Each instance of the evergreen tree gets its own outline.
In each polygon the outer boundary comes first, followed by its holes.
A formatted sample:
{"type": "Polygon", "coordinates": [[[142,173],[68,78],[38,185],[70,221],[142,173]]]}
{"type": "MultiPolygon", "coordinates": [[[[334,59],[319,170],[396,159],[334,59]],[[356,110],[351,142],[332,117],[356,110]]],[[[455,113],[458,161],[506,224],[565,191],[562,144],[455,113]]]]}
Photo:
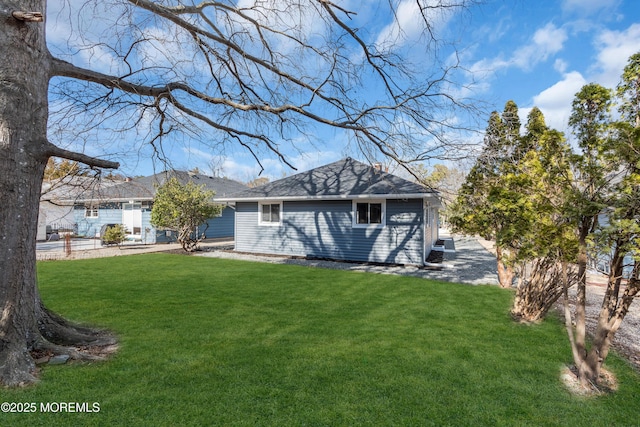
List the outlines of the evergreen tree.
{"type": "Polygon", "coordinates": [[[580,381],[585,385],[598,382],[603,364],[606,359],[614,336],[640,289],[640,112],[638,98],[640,53],[631,56],[617,89],[621,121],[614,122],[609,113],[612,103],[611,91],[596,84],[585,85],[576,96],[570,121],[578,140],[582,153],[575,158],[575,168],[578,175],[570,203],[565,206],[565,214],[574,221],[579,241],[578,261],[577,296],[575,312],[575,329],[572,324],[565,290],[565,320],[573,357],[580,381]],[[607,285],[593,338],[588,347],[586,337],[586,278],[587,258],[589,249],[596,253],[605,253],[611,256],[607,285]],[[606,211],[608,216],[607,224],[598,224],[598,216],[606,211]],[[626,275],[626,287],[621,285],[626,275]]]}
{"type": "Polygon", "coordinates": [[[505,105],[502,115],[502,121],[504,125],[504,134],[505,140],[504,144],[508,147],[512,162],[518,162],[520,158],[518,155],[520,154],[516,149],[520,141],[520,135],[521,125],[518,108],[515,102],[510,99],[505,105]]]}
{"type": "Polygon", "coordinates": [[[563,277],[575,274],[573,269],[568,269],[568,263],[574,260],[576,251],[576,240],[571,226],[560,213],[558,207],[564,204],[571,177],[570,166],[571,150],[562,133],[546,127],[543,114],[535,107],[529,115],[525,134],[521,139],[522,151],[527,150],[518,166],[517,171],[522,183],[527,183],[519,188],[529,199],[531,208],[528,212],[528,222],[522,222],[518,229],[518,256],[516,260],[518,279],[515,298],[511,312],[514,318],[528,322],[533,322],[542,319],[553,305],[563,294],[563,277]]]}
{"type": "Polygon", "coordinates": [[[627,65],[624,69],[621,81],[617,88],[617,94],[620,101],[620,111],[625,121],[629,123],[635,128],[640,128],[640,51],[630,57],[627,65]]]}
{"type": "Polygon", "coordinates": [[[495,241],[496,245],[497,267],[500,285],[507,288],[512,286],[514,275],[513,267],[517,254],[515,222],[526,217],[525,213],[530,207],[528,200],[518,188],[526,184],[519,181],[519,177],[513,173],[514,167],[513,151],[518,142],[520,125],[517,106],[513,101],[508,101],[501,117],[496,111],[491,114],[485,134],[483,150],[468,176],[452,206],[449,221],[454,231],[463,233],[480,235],[486,239],[495,241]]]}
{"type": "Polygon", "coordinates": [[[51,156],[48,161],[45,169],[44,176],[44,180],[49,181],[55,180],[70,176],[74,176],[81,175],[79,166],[78,162],[72,161],[65,159],[57,160],[51,156]]]}
{"type": "Polygon", "coordinates": [[[571,255],[572,241],[564,220],[556,214],[555,206],[562,203],[565,192],[562,188],[568,176],[570,151],[562,133],[547,128],[542,112],[537,108],[532,109],[525,127],[526,133],[520,137],[517,105],[509,100],[501,117],[496,111],[491,114],[485,135],[483,151],[466,179],[452,208],[451,222],[455,231],[471,234],[478,234],[495,241],[498,273],[501,286],[510,288],[517,276],[517,293],[512,313],[515,317],[528,321],[539,320],[561,295],[563,289],[558,280],[561,270],[561,262],[571,255]]]}

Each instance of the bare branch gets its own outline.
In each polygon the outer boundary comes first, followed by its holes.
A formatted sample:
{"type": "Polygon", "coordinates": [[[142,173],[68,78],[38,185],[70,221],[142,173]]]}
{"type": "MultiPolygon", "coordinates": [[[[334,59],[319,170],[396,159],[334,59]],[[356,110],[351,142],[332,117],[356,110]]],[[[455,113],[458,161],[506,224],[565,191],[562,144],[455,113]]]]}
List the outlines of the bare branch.
{"type": "Polygon", "coordinates": [[[127,0],[135,5],[145,9],[166,19],[183,28],[191,33],[197,34],[210,39],[236,52],[246,59],[295,84],[308,90],[314,91],[313,87],[302,80],[280,69],[263,59],[251,54],[246,50],[242,48],[228,39],[207,31],[185,20],[181,19],[178,15],[171,13],[171,10],[147,0],[127,0]]]}
{"type": "MultiPolygon", "coordinates": [[[[127,43],[104,46],[120,73],[112,74],[82,68],[52,57],[51,75],[65,77],[58,92],[61,98],[74,100],[62,113],[66,121],[81,124],[81,118],[89,108],[102,110],[102,115],[87,118],[96,129],[120,111],[128,110],[129,129],[147,134],[143,137],[160,159],[164,150],[161,144],[173,142],[180,134],[216,150],[239,145],[247,149],[257,161],[267,151],[292,168],[289,151],[298,149],[292,142],[303,138],[313,145],[318,125],[348,131],[358,148],[372,158],[380,154],[392,158],[407,169],[415,162],[436,158],[461,158],[457,154],[466,142],[454,142],[450,135],[470,131],[451,118],[459,111],[472,114],[478,106],[451,94],[457,63],[437,62],[426,69],[412,69],[393,48],[381,51],[351,21],[357,14],[328,0],[313,0],[275,5],[261,2],[242,8],[220,1],[203,1],[189,6],[177,2],[172,5],[145,0],[123,0],[133,6],[126,11],[145,10],[149,15],[133,22],[123,14],[123,25],[118,32],[127,43]],[[107,90],[92,90],[90,85],[72,88],[74,80],[103,85],[107,90]],[[319,31],[307,29],[304,18],[319,23],[319,31]],[[214,139],[200,139],[206,128],[214,130],[214,139]],[[155,21],[152,32],[143,23],[146,19],[155,21]],[[375,92],[368,90],[370,85],[377,87],[375,92]]],[[[462,7],[467,0],[460,0],[445,7],[462,7]]],[[[424,20],[433,12],[420,8],[424,20]]],[[[397,6],[389,1],[388,9],[394,13],[397,6]]]]}
{"type": "Polygon", "coordinates": [[[116,169],[120,167],[119,163],[102,159],[63,149],[47,142],[46,145],[46,153],[49,157],[53,156],[79,162],[91,167],[111,169],[116,169]]]}
{"type": "MultiPolygon", "coordinates": [[[[357,36],[356,32],[339,19],[338,17],[331,8],[336,6],[328,0],[318,0],[327,11],[335,22],[349,34],[361,47],[369,63],[381,78],[389,94],[395,99],[396,97],[391,87],[391,83],[388,76],[385,73],[382,68],[375,64],[373,60],[374,58],[379,59],[384,59],[379,55],[373,55],[369,48],[361,38],[357,36]]],[[[342,8],[337,8],[345,13],[347,12],[342,8]]],[[[393,64],[387,63],[388,66],[393,64]]]]}

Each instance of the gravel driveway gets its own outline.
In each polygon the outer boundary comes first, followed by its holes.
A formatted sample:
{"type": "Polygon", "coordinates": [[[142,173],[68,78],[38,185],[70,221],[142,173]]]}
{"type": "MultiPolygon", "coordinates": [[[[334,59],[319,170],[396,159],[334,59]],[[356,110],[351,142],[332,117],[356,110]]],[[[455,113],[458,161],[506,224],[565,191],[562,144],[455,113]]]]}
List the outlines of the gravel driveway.
{"type": "Polygon", "coordinates": [[[365,263],[345,262],[276,256],[239,253],[229,250],[210,250],[203,252],[200,256],[234,259],[239,259],[262,262],[311,266],[324,268],[385,274],[397,274],[451,282],[476,285],[485,284],[498,285],[495,257],[481,246],[477,239],[465,237],[455,237],[456,253],[445,253],[443,262],[440,266],[433,265],[427,268],[414,266],[395,266],[365,263]]]}

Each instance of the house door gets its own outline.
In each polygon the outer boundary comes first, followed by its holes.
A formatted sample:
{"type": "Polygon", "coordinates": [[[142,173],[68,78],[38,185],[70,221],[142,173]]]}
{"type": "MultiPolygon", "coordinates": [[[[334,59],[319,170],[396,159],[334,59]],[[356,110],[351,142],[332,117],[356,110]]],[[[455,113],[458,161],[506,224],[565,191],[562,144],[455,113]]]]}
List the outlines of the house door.
{"type": "Polygon", "coordinates": [[[122,223],[127,230],[127,234],[131,234],[137,236],[141,236],[142,212],[141,203],[123,203],[122,219],[122,223]]]}
{"type": "Polygon", "coordinates": [[[432,206],[430,204],[425,198],[423,202],[424,226],[423,234],[424,254],[424,260],[428,257],[439,237],[438,234],[438,210],[432,206]]]}

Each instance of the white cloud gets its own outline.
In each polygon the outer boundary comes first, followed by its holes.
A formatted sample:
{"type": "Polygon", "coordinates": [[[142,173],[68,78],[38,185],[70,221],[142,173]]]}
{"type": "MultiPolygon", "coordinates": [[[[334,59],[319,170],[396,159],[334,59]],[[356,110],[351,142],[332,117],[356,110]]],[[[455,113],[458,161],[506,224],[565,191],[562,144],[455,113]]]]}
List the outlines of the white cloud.
{"type": "Polygon", "coordinates": [[[273,181],[294,174],[318,167],[338,160],[345,156],[338,152],[314,150],[294,156],[288,156],[288,160],[297,170],[292,169],[276,158],[261,158],[260,161],[264,169],[261,174],[261,167],[248,153],[240,153],[233,155],[221,155],[191,147],[182,149],[188,160],[188,164],[180,164],[174,166],[184,169],[190,169],[197,167],[205,174],[214,173],[219,176],[224,176],[242,182],[247,182],[259,177],[266,177],[273,181]]]}
{"type": "Polygon", "coordinates": [[[564,75],[562,80],[541,92],[533,98],[533,104],[539,108],[543,113],[545,117],[546,123],[549,127],[566,132],[568,124],[568,119],[571,112],[571,106],[575,95],[587,82],[580,72],[572,71],[564,75]]]}
{"type": "Polygon", "coordinates": [[[564,74],[566,71],[568,66],[567,62],[563,60],[558,58],[554,63],[554,70],[558,71],[559,73],[564,74]]]}
{"type": "Polygon", "coordinates": [[[207,175],[212,174],[218,176],[222,176],[242,182],[247,182],[258,177],[260,170],[258,165],[253,162],[247,162],[244,154],[233,156],[221,155],[205,149],[199,149],[192,147],[181,147],[184,157],[183,163],[172,165],[177,168],[185,170],[197,167],[203,174],[207,175]]]}
{"type": "MultiPolygon", "coordinates": [[[[261,160],[264,170],[261,176],[267,177],[272,181],[288,176],[309,170],[338,160],[343,157],[341,154],[333,151],[310,151],[294,156],[288,157],[288,161],[297,169],[293,170],[278,159],[267,159],[261,160]]],[[[258,177],[259,169],[257,163],[252,171],[254,171],[253,178],[258,177]]]]}
{"type": "Polygon", "coordinates": [[[300,49],[300,43],[296,40],[307,42],[315,37],[324,35],[328,29],[327,21],[321,18],[317,8],[305,3],[295,3],[285,0],[239,0],[237,6],[243,13],[274,32],[263,30],[261,36],[257,33],[254,24],[244,20],[240,17],[229,13],[228,20],[218,20],[221,25],[228,25],[230,34],[242,31],[249,33],[257,40],[262,36],[266,38],[274,50],[283,56],[291,55],[296,49],[300,49]],[[292,37],[286,37],[276,33],[278,32],[292,37]]]}
{"type": "Polygon", "coordinates": [[[620,3],[620,0],[564,0],[562,7],[563,10],[576,13],[583,15],[590,15],[595,13],[604,9],[609,9],[613,8],[620,3]]]}
{"type": "Polygon", "coordinates": [[[504,59],[500,57],[490,58],[492,59],[485,58],[481,60],[474,63],[469,69],[470,73],[477,79],[486,79],[492,77],[499,69],[506,68],[510,65],[510,61],[504,59]]]}
{"type": "Polygon", "coordinates": [[[219,168],[217,175],[224,176],[242,182],[248,182],[258,177],[259,169],[256,165],[246,164],[240,162],[233,158],[226,156],[219,156],[221,157],[214,159],[219,168]]]}
{"type": "Polygon", "coordinates": [[[595,66],[596,81],[606,87],[615,87],[619,81],[623,70],[627,63],[628,59],[631,55],[640,51],[640,24],[635,23],[623,31],[615,31],[607,30],[602,32],[596,39],[595,45],[598,50],[597,58],[597,62],[595,66]]]}
{"type": "Polygon", "coordinates": [[[416,18],[420,12],[418,2],[405,0],[400,3],[397,9],[396,16],[393,22],[386,26],[380,33],[375,43],[379,50],[388,50],[394,46],[402,44],[407,40],[418,37],[422,30],[421,20],[416,18]]]}
{"type": "MultiPolygon", "coordinates": [[[[537,64],[547,60],[548,58],[562,50],[568,37],[565,29],[556,27],[553,23],[549,23],[537,30],[532,37],[531,42],[520,47],[515,50],[511,57],[498,56],[493,58],[484,58],[472,64],[469,70],[474,80],[484,80],[492,78],[499,70],[515,67],[524,70],[529,70],[537,64]]],[[[566,64],[556,61],[554,65],[557,69],[565,70],[566,64]]]]}
{"type": "Polygon", "coordinates": [[[533,38],[535,46],[542,49],[542,55],[545,59],[549,55],[562,50],[564,42],[567,40],[567,35],[565,30],[561,28],[557,28],[554,24],[548,23],[546,26],[536,31],[533,38]]]}
{"type": "MultiPolygon", "coordinates": [[[[640,50],[640,24],[634,24],[623,31],[605,30],[595,37],[596,57],[596,63],[589,69],[589,73],[586,77],[578,71],[573,71],[563,74],[563,79],[533,97],[533,104],[540,108],[544,115],[548,126],[568,133],[568,119],[571,113],[571,106],[576,93],[586,84],[590,82],[594,82],[613,89],[618,83],[624,67],[627,63],[629,57],[640,50]]],[[[565,62],[557,59],[555,68],[560,71],[566,68],[565,62]]]]}
{"type": "Polygon", "coordinates": [[[416,40],[424,33],[424,21],[422,14],[426,14],[426,18],[430,25],[430,31],[437,34],[449,21],[454,15],[458,8],[448,6],[454,3],[452,0],[428,0],[425,2],[418,2],[414,0],[401,0],[396,9],[395,15],[392,22],[383,28],[378,35],[375,44],[380,51],[394,50],[403,46],[408,42],[412,40],[416,40]],[[426,7],[420,10],[420,3],[426,3],[426,7]]]}
{"type": "Polygon", "coordinates": [[[526,70],[530,69],[537,64],[546,60],[552,55],[562,50],[564,44],[567,39],[567,34],[565,29],[556,27],[553,23],[549,23],[536,31],[533,37],[532,42],[524,46],[516,51],[509,62],[519,68],[526,70]]]}

